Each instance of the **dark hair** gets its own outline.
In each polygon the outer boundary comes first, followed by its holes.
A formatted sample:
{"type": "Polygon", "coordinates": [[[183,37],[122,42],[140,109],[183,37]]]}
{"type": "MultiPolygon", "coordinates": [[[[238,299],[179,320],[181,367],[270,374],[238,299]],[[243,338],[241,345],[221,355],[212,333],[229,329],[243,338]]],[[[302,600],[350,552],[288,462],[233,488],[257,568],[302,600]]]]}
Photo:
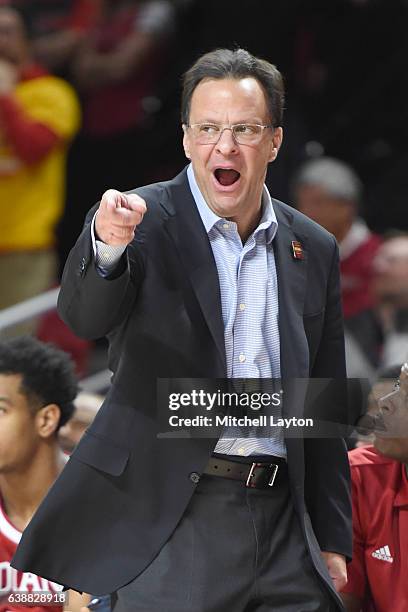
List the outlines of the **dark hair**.
{"type": "Polygon", "coordinates": [[[56,404],[60,409],[61,415],[57,430],[71,418],[74,411],[74,400],[78,392],[78,382],[74,370],[74,364],[66,353],[50,344],[43,343],[31,336],[22,336],[0,342],[0,374],[19,374],[22,378],[21,391],[30,402],[30,406],[35,411],[48,404],[56,404]]]}
{"type": "Polygon", "coordinates": [[[267,61],[254,56],[244,49],[238,48],[234,50],[221,48],[208,53],[200,57],[188,71],[184,74],[181,105],[181,115],[182,123],[188,125],[189,119],[191,100],[194,90],[203,79],[240,79],[248,77],[253,77],[259,82],[265,92],[272,125],[276,127],[283,125],[284,89],[283,77],[276,67],[267,61]]]}

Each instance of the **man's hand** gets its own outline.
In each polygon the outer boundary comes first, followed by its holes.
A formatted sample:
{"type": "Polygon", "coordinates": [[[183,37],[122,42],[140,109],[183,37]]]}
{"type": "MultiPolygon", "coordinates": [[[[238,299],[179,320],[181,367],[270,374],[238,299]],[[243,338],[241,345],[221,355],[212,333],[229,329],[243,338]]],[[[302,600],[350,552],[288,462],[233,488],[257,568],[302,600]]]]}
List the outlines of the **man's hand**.
{"type": "Polygon", "coordinates": [[[67,593],[67,601],[63,608],[65,612],[81,612],[84,610],[88,612],[88,608],[84,607],[91,601],[90,595],[84,593],[80,594],[79,592],[73,590],[69,590],[67,593]]]}
{"type": "Polygon", "coordinates": [[[347,576],[346,561],[344,556],[337,553],[329,552],[322,552],[321,553],[324,560],[327,566],[329,574],[334,584],[336,591],[338,592],[344,587],[347,582],[347,576]]]}
{"type": "Polygon", "coordinates": [[[16,67],[11,63],[0,58],[0,95],[8,94],[12,93],[16,85],[18,78],[18,73],[16,67]]]}
{"type": "Polygon", "coordinates": [[[111,246],[126,246],[133,240],[136,228],[141,222],[146,211],[146,203],[142,198],[135,194],[124,194],[116,190],[110,189],[103,194],[95,220],[95,227],[97,238],[103,242],[111,246]]]}

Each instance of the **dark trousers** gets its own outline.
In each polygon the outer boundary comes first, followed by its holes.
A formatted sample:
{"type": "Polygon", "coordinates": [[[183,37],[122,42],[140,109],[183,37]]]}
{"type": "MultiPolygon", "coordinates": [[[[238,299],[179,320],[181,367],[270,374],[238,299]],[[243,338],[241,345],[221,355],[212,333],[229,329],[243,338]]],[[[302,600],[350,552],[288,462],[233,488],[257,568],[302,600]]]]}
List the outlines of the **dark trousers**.
{"type": "Polygon", "coordinates": [[[293,507],[287,483],[267,490],[249,489],[242,482],[214,476],[203,475],[186,511],[173,534],[150,565],[135,579],[116,593],[113,599],[113,612],[330,612],[339,610],[313,568],[293,507]]]}

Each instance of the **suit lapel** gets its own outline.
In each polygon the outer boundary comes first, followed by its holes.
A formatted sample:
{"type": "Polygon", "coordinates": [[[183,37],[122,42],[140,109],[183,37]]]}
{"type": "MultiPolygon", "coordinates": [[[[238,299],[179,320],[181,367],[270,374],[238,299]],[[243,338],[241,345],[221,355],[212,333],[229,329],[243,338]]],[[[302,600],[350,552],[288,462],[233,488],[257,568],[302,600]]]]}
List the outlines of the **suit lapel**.
{"type": "Polygon", "coordinates": [[[226,361],[224,335],[224,329],[219,282],[216,265],[209,240],[189,187],[187,178],[186,169],[168,184],[167,197],[161,203],[170,215],[164,227],[174,242],[202,311],[207,324],[219,353],[224,372],[220,373],[220,377],[226,376],[226,361]]]}
{"type": "MultiPolygon", "coordinates": [[[[307,275],[307,240],[305,236],[295,232],[292,223],[293,215],[277,201],[273,201],[274,207],[278,222],[278,229],[274,242],[274,250],[278,281],[279,319],[281,370],[282,381],[298,378],[307,378],[309,374],[309,350],[303,324],[303,308],[305,296],[307,275]],[[295,259],[292,246],[293,241],[301,243],[304,259],[295,259]]],[[[292,402],[284,401],[284,413],[292,416],[296,415],[293,410],[301,414],[302,410],[302,402],[292,402]]]]}

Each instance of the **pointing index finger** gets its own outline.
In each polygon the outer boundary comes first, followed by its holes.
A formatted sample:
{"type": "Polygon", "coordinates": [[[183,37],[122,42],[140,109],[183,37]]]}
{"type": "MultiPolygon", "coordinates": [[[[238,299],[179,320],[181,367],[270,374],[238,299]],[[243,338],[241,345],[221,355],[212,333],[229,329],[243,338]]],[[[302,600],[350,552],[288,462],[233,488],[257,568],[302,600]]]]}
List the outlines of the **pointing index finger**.
{"type": "Polygon", "coordinates": [[[107,209],[112,211],[116,209],[120,209],[122,206],[122,199],[123,195],[119,191],[112,189],[108,189],[103,195],[101,202],[101,204],[106,206],[107,209]]]}
{"type": "Polygon", "coordinates": [[[147,209],[146,205],[145,200],[136,194],[122,194],[123,198],[122,206],[124,206],[130,210],[138,212],[144,214],[147,209]]]}

